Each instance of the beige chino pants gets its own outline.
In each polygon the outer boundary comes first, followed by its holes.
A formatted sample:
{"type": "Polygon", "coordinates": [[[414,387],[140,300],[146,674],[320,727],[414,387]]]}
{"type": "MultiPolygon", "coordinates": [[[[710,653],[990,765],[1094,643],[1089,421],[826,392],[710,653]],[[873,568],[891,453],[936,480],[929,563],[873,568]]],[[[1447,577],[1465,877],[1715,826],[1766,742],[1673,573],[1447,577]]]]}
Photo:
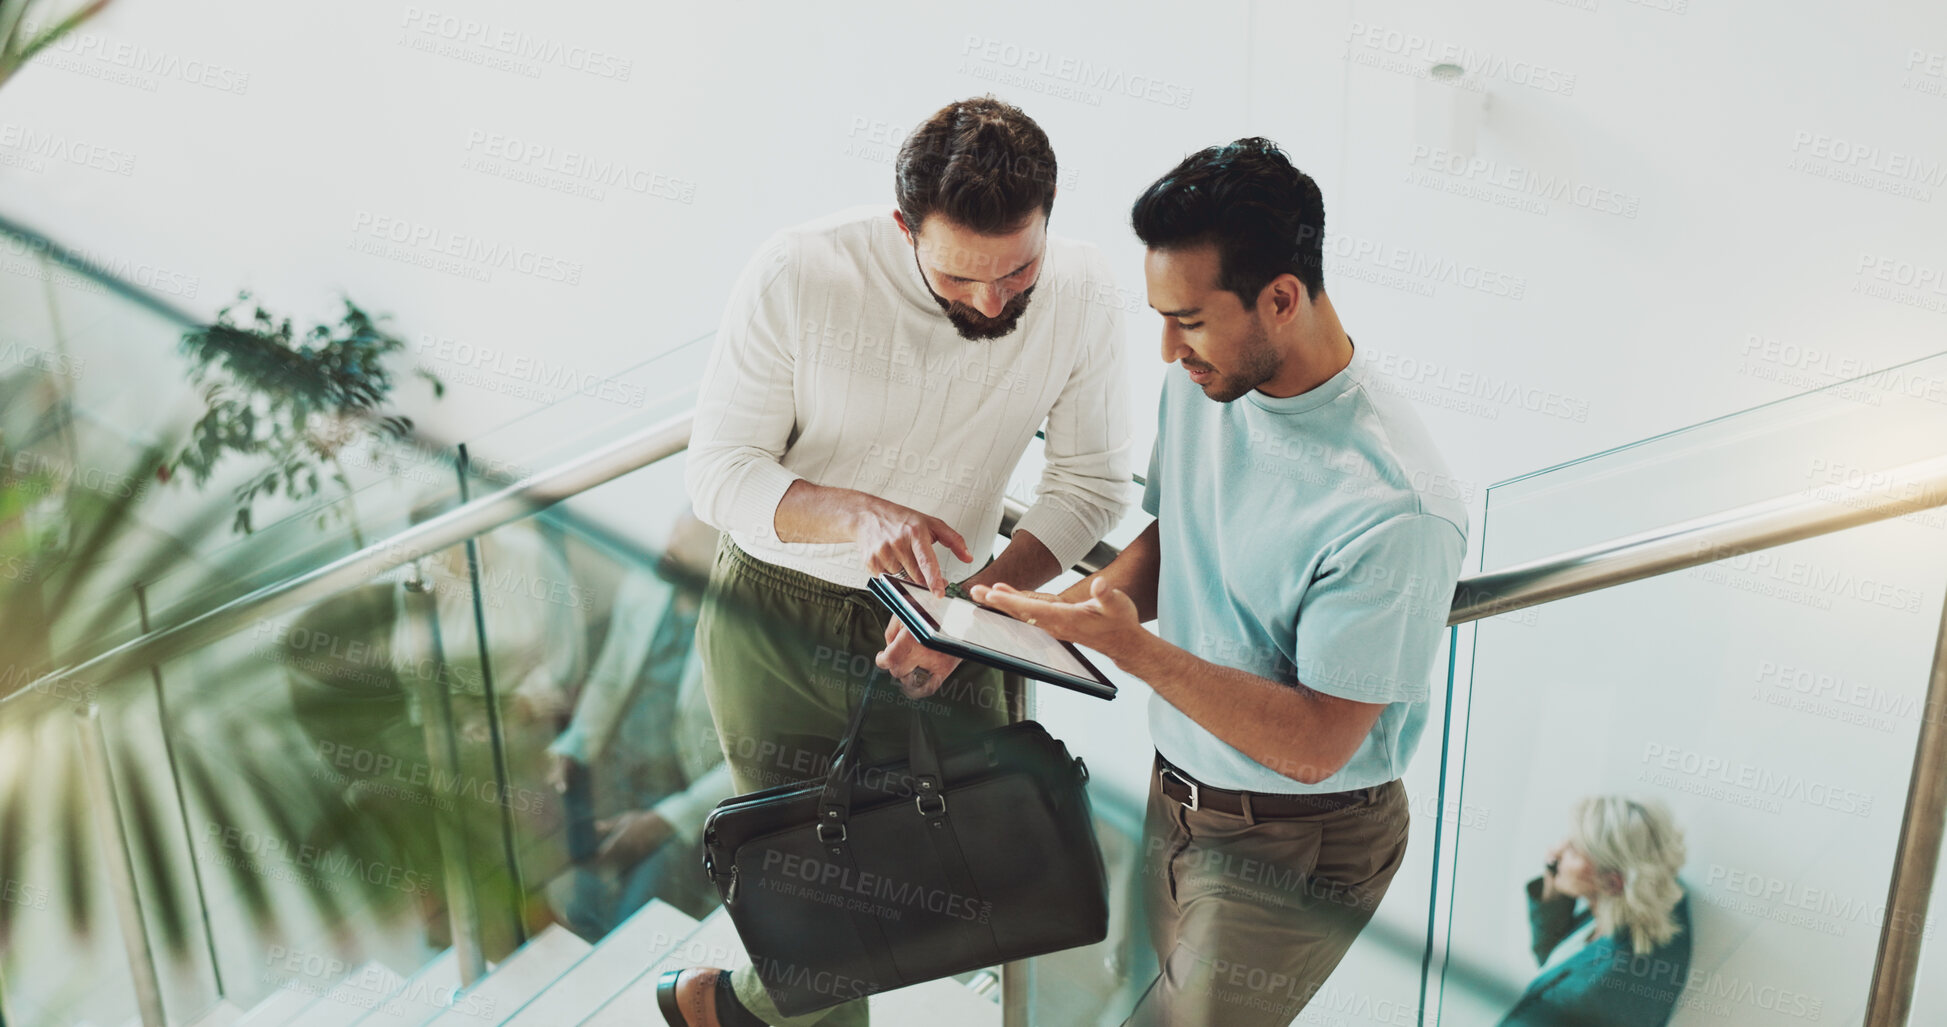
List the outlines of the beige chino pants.
{"type": "Polygon", "coordinates": [[[1286,1027],[1318,992],[1370,918],[1405,857],[1409,816],[1404,788],[1398,780],[1363,790],[1346,808],[1280,818],[1238,816],[1211,810],[1192,810],[1163,794],[1153,772],[1145,826],[1145,887],[1151,942],[1159,957],[1160,971],[1124,1027],[1286,1027]]]}

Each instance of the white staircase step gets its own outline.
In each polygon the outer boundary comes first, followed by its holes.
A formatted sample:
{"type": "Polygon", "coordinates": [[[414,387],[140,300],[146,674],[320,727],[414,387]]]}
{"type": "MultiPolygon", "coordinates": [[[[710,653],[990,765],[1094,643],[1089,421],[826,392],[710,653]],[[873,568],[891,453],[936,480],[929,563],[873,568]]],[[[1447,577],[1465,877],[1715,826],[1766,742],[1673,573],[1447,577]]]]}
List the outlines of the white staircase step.
{"type": "MultiPolygon", "coordinates": [[[[657,979],[667,970],[691,966],[709,966],[736,969],[750,962],[726,913],[719,909],[584,1023],[583,1027],[637,1027],[656,1021],[644,1015],[656,1009],[654,996],[657,979]]],[[[899,1024],[924,1024],[928,1027],[996,1027],[1000,1021],[1000,1006],[950,977],[869,998],[874,1023],[899,1024]]],[[[531,1020],[535,1027],[577,1023],[573,1018],[531,1020]]]]}
{"type": "Polygon", "coordinates": [[[234,1027],[243,1016],[245,1012],[225,999],[220,1001],[203,1015],[191,1023],[186,1027],[234,1027]]]}
{"type": "Polygon", "coordinates": [[[431,1021],[430,1027],[476,1027],[503,1022],[591,951],[589,944],[571,932],[557,926],[550,926],[529,941],[472,988],[454,1000],[452,1007],[431,1021]]]}
{"type": "Polygon", "coordinates": [[[672,948],[658,964],[662,970],[683,966],[709,966],[735,969],[748,965],[750,961],[726,911],[720,908],[698,924],[697,928],[672,948]]]}
{"type": "Polygon", "coordinates": [[[461,981],[457,953],[449,948],[417,971],[392,995],[363,1018],[353,1021],[360,1027],[418,1027],[448,1010],[458,998],[463,1004],[466,998],[460,994],[461,981]]]}
{"type": "Polygon", "coordinates": [[[357,1021],[385,1001],[406,983],[405,977],[378,962],[368,962],[337,983],[286,1023],[286,1027],[345,1027],[357,1021]]]}
{"type": "Polygon", "coordinates": [[[888,1024],[925,1024],[929,1027],[997,1027],[1002,1022],[999,1003],[980,995],[953,978],[945,978],[869,997],[872,1022],[888,1024]]]}
{"type": "Polygon", "coordinates": [[[251,1008],[232,1027],[282,1027],[293,1017],[318,998],[314,991],[285,987],[273,991],[251,1008]]]}
{"type": "Polygon", "coordinates": [[[695,929],[698,922],[660,899],[653,899],[607,936],[565,973],[514,1014],[504,1027],[557,1027],[578,1024],[634,980],[695,929]]]}
{"type": "Polygon", "coordinates": [[[657,979],[666,970],[699,966],[735,969],[747,965],[749,960],[731,921],[721,908],[699,924],[697,928],[623,990],[617,994],[584,1023],[583,1027],[642,1027],[643,1022],[654,1023],[644,1013],[656,1011],[655,992],[657,979]]]}

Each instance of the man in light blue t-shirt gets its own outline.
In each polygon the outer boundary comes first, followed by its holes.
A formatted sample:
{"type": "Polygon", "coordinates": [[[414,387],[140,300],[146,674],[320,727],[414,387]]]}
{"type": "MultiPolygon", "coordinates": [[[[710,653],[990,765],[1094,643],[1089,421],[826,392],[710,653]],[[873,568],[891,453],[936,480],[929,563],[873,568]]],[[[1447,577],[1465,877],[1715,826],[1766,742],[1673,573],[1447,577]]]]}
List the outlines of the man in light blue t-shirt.
{"type": "Polygon", "coordinates": [[[1156,519],[1111,565],[1055,597],[1000,587],[974,590],[977,598],[1103,654],[1154,689],[1149,721],[1158,753],[1146,824],[1148,915],[1162,970],[1127,1023],[1131,1025],[1285,1025],[1298,1015],[1348,950],[1404,860],[1408,801],[1399,780],[1424,731],[1430,679],[1467,540],[1465,505],[1419,418],[1405,402],[1375,387],[1366,353],[1345,333],[1322,283],[1323,202],[1317,186],[1268,141],[1252,138],[1192,154],[1137,200],[1131,218],[1146,247],[1148,301],[1163,316],[1162,359],[1183,365],[1164,384],[1144,506],[1156,519]]]}

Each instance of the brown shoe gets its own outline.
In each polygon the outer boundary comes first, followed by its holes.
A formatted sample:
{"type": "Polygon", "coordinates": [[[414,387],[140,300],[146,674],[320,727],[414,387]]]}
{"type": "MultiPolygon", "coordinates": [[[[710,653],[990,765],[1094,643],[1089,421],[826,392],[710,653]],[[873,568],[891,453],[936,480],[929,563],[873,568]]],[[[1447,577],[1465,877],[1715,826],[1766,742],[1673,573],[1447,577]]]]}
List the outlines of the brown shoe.
{"type": "Polygon", "coordinates": [[[658,1007],[669,1027],[766,1027],[763,1023],[745,1009],[735,996],[730,971],[714,968],[687,968],[665,972],[659,977],[656,993],[658,1007]],[[690,978],[700,982],[686,997],[683,993],[684,974],[694,971],[700,975],[715,975],[711,978],[690,978]]]}
{"type": "Polygon", "coordinates": [[[699,992],[692,992],[693,1000],[691,1004],[696,1015],[694,1020],[683,1010],[681,984],[684,974],[693,969],[700,973],[714,973],[720,977],[725,976],[722,971],[705,968],[668,970],[660,976],[656,990],[657,1005],[669,1027],[720,1027],[714,1015],[714,988],[707,986],[699,992]]]}

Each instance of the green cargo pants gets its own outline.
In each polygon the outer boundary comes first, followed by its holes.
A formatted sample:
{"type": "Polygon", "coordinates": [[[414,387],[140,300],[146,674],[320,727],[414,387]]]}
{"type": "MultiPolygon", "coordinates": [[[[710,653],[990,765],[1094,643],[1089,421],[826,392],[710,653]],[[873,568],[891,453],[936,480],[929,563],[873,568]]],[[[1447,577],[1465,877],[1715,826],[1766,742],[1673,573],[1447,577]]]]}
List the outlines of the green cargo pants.
{"type": "MultiPolygon", "coordinates": [[[[728,765],[739,793],[821,776],[882,650],[889,614],[871,594],[752,558],[726,537],[721,540],[696,632],[707,695],[728,765]]],[[[888,676],[876,687],[863,734],[862,760],[867,764],[905,756],[912,710],[928,715],[944,747],[1008,722],[1008,689],[1002,671],[964,661],[932,697],[908,700],[888,676]]],[[[732,974],[738,1000],[756,1016],[774,1027],[853,1027],[869,1023],[866,1001],[856,1000],[800,1017],[785,1017],[776,1010],[753,968],[745,967],[732,974]]],[[[833,930],[850,930],[844,918],[835,917],[833,930]]]]}

